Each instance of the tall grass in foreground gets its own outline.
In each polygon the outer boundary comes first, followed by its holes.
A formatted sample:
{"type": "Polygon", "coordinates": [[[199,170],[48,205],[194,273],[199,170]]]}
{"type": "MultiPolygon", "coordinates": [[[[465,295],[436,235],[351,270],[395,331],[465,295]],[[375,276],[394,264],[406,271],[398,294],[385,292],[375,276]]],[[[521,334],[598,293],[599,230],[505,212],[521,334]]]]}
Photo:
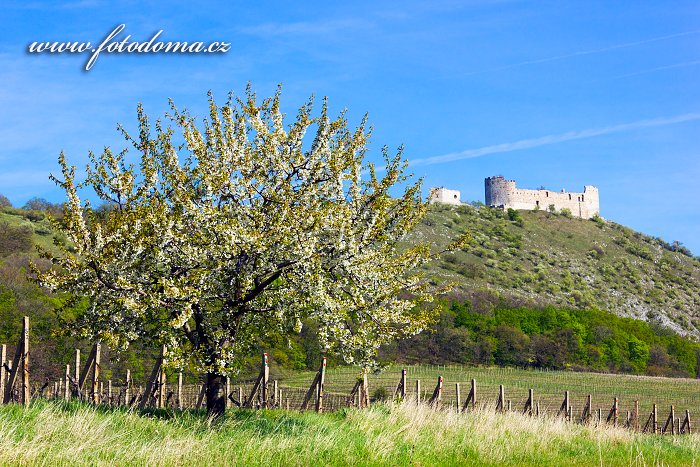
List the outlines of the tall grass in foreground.
{"type": "Polygon", "coordinates": [[[532,418],[513,413],[496,415],[490,407],[467,414],[436,410],[407,401],[401,405],[381,404],[367,410],[348,410],[331,414],[301,413],[276,410],[236,410],[228,412],[224,422],[211,424],[199,413],[148,412],[140,415],[122,410],[109,410],[71,403],[37,401],[26,411],[18,406],[0,406],[0,464],[63,465],[71,464],[166,465],[570,465],[688,465],[700,462],[700,436],[658,436],[637,434],[618,428],[580,426],[551,418],[532,418]]]}

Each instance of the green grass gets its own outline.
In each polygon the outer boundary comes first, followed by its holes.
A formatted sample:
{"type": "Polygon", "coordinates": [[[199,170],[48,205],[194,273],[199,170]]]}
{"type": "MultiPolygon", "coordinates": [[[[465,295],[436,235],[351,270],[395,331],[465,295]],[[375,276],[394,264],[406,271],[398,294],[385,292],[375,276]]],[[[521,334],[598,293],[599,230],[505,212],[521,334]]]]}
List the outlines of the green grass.
{"type": "Polygon", "coordinates": [[[551,418],[531,418],[512,413],[500,415],[488,409],[466,414],[436,410],[407,401],[402,405],[382,404],[367,410],[349,410],[332,414],[301,413],[276,410],[251,411],[239,410],[229,411],[224,421],[211,425],[197,412],[174,413],[157,412],[141,415],[120,410],[97,409],[72,403],[35,402],[27,411],[18,406],[0,406],[0,465],[271,465],[657,465],[691,465],[700,461],[700,439],[699,435],[669,436],[635,434],[618,428],[575,425],[551,418]]]}

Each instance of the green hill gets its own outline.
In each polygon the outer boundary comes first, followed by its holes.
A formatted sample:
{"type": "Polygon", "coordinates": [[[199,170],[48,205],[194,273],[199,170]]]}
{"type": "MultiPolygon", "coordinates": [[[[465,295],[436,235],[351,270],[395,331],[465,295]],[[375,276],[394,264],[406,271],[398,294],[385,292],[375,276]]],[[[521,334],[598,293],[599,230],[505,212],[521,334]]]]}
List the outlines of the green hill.
{"type": "MultiPolygon", "coordinates": [[[[546,212],[505,211],[479,206],[437,206],[432,206],[422,224],[406,241],[429,240],[439,250],[463,233],[470,232],[473,241],[463,250],[444,254],[424,269],[426,277],[436,285],[455,285],[449,295],[438,302],[437,322],[423,334],[381,349],[380,358],[387,362],[458,363],[558,369],[577,369],[657,375],[696,377],[700,372],[700,316],[700,262],[685,249],[601,219],[583,220],[546,212]]],[[[38,258],[35,246],[55,250],[54,241],[65,242],[65,235],[52,229],[44,210],[4,207],[0,213],[0,343],[13,343],[20,333],[20,316],[30,315],[37,375],[61,374],[63,362],[69,361],[75,346],[90,344],[58,334],[59,325],[53,310],[61,302],[26,280],[29,259],[49,268],[49,262],[38,258]]],[[[290,343],[273,335],[261,339],[257,350],[269,352],[275,362],[283,367],[297,369],[314,368],[322,354],[313,323],[309,322],[290,343]]],[[[140,378],[150,364],[142,358],[154,349],[137,347],[119,358],[140,378]]],[[[250,359],[250,368],[256,368],[259,358],[255,352],[250,359]]],[[[51,213],[60,215],[56,205],[51,205],[51,213]]],[[[113,368],[118,374],[125,364],[113,368]]]]}
{"type": "Polygon", "coordinates": [[[596,307],[619,315],[661,324],[685,335],[700,336],[700,261],[679,244],[671,245],[664,241],[599,218],[586,220],[543,211],[508,211],[480,206],[463,205],[459,206],[434,205],[411,239],[428,240],[443,247],[460,234],[470,232],[474,240],[463,250],[448,254],[425,268],[426,276],[439,285],[449,281],[457,286],[452,296],[459,299],[479,295],[498,294],[514,306],[540,306],[551,305],[584,308],[596,307]]]}

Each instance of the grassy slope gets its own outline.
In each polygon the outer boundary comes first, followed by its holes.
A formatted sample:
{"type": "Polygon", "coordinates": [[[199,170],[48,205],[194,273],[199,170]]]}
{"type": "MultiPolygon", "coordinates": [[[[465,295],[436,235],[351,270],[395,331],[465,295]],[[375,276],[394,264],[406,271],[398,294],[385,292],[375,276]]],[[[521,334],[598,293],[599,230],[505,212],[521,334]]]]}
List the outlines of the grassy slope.
{"type": "Polygon", "coordinates": [[[433,410],[424,406],[418,407],[408,401],[402,405],[378,405],[369,410],[354,410],[333,414],[298,413],[278,411],[231,411],[223,423],[211,428],[198,414],[151,417],[140,416],[122,411],[99,410],[74,404],[37,402],[27,412],[17,406],[0,406],[0,438],[4,442],[0,453],[0,464],[65,465],[83,464],[96,465],[456,465],[689,465],[700,461],[700,435],[670,437],[636,434],[621,429],[575,425],[548,418],[531,418],[514,414],[496,415],[490,409],[468,414],[433,410]]]}
{"type": "MultiPolygon", "coordinates": [[[[54,231],[48,219],[39,220],[34,222],[29,220],[25,216],[0,211],[0,224],[5,222],[14,227],[28,226],[33,231],[32,238],[33,243],[45,250],[51,251],[57,254],[59,250],[54,244],[54,236],[57,235],[54,231]]],[[[38,255],[35,248],[29,253],[33,256],[38,255]]],[[[20,214],[22,211],[17,210],[20,214]]]]}
{"type": "Polygon", "coordinates": [[[446,255],[443,259],[426,267],[427,275],[437,282],[451,281],[467,294],[480,289],[490,289],[503,295],[535,304],[554,304],[584,307],[595,306],[625,316],[648,320],[653,319],[684,333],[700,336],[700,261],[663,248],[658,240],[611,222],[599,223],[588,220],[572,219],[543,212],[519,211],[523,221],[522,226],[508,220],[502,211],[485,208],[477,209],[466,205],[460,207],[434,206],[412,238],[431,241],[444,246],[451,239],[466,231],[472,232],[473,244],[465,250],[446,255]]]}

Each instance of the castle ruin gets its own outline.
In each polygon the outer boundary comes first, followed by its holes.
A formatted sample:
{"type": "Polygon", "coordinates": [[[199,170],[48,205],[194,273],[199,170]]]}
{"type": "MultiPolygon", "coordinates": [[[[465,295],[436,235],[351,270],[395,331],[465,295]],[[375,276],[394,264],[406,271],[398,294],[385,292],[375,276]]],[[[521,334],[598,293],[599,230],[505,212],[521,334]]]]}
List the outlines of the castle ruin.
{"type": "Polygon", "coordinates": [[[559,192],[545,189],[532,190],[516,188],[516,182],[512,180],[506,180],[502,175],[485,178],[485,205],[495,207],[510,208],[518,210],[530,210],[539,209],[548,210],[552,204],[555,210],[560,211],[564,208],[569,209],[573,216],[588,219],[599,213],[599,195],[598,190],[595,186],[585,185],[583,193],[567,192],[563,189],[559,192]]]}
{"type": "Polygon", "coordinates": [[[440,203],[444,204],[457,205],[461,205],[460,196],[460,192],[456,190],[452,190],[442,187],[437,188],[431,188],[428,200],[430,204],[440,203]]]}

